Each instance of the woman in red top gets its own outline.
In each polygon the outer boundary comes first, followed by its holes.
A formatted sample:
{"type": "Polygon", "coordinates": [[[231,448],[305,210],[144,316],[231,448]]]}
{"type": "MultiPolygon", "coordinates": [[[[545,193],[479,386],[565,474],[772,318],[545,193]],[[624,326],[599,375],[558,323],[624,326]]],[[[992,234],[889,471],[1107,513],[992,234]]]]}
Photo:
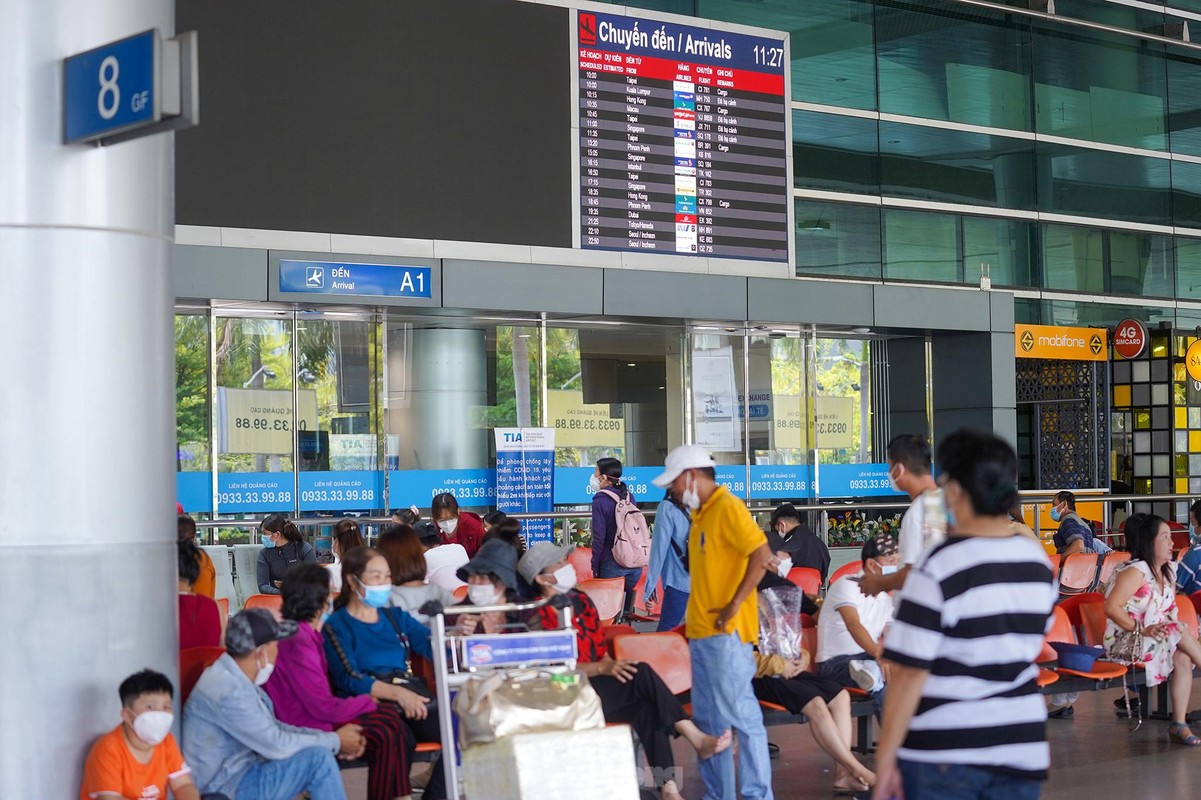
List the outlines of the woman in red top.
{"type": "Polygon", "coordinates": [[[213,599],[193,593],[193,587],[200,574],[200,550],[193,542],[185,540],[178,542],[178,572],[179,592],[178,601],[180,636],[180,650],[204,646],[218,646],[223,642],[224,624],[219,608],[213,599]]]}
{"type": "Polygon", "coordinates": [[[433,498],[431,506],[431,518],[438,528],[443,544],[457,543],[464,547],[469,558],[474,557],[480,546],[484,535],[484,529],[481,517],[471,512],[461,512],[455,497],[449,493],[442,493],[433,498]]]}
{"type": "MultiPolygon", "coordinates": [[[[613,659],[604,640],[596,607],[588,597],[574,588],[575,573],[567,558],[572,546],[559,547],[548,542],[539,542],[523,555],[517,569],[542,598],[565,593],[572,601],[572,623],[576,629],[579,650],[578,667],[588,678],[599,696],[606,721],[628,724],[638,734],[663,800],[682,800],[670,743],[670,735],[682,735],[703,759],[729,748],[732,738],[728,729],[717,737],[702,732],[686,715],[679,702],[651,667],[613,659]]],[[[558,611],[546,605],[529,622],[530,627],[546,629],[559,627],[558,611]]]]}

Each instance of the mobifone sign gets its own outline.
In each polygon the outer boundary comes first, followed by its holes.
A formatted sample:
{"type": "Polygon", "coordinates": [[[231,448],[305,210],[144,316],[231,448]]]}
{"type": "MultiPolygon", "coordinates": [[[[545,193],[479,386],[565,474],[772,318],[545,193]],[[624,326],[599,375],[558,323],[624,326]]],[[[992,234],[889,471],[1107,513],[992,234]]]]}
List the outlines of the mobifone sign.
{"type": "Polygon", "coordinates": [[[1015,328],[1015,357],[1020,358],[1038,358],[1068,360],[1107,361],[1108,355],[1107,330],[1095,328],[1048,326],[1017,324],[1015,328]]]}

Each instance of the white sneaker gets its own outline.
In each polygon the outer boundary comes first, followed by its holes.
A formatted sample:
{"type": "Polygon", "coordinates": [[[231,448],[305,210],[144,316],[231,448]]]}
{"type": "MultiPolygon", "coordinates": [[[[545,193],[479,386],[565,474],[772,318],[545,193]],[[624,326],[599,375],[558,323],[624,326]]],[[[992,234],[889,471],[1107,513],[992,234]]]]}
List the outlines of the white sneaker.
{"type": "Polygon", "coordinates": [[[851,678],[859,687],[865,691],[873,694],[883,689],[884,683],[882,674],[878,664],[873,660],[850,660],[848,664],[848,671],[851,678]]]}

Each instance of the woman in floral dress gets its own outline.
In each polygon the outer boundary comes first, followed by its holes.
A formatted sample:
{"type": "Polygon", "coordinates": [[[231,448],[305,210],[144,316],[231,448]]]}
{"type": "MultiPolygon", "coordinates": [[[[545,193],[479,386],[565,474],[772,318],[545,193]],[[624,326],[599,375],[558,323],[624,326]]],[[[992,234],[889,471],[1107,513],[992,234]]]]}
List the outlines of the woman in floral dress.
{"type": "Polygon", "coordinates": [[[1126,539],[1132,559],[1115,571],[1106,590],[1106,609],[1108,620],[1104,640],[1105,651],[1112,653],[1119,631],[1133,631],[1141,624],[1143,636],[1143,656],[1147,686],[1152,687],[1168,681],[1172,705],[1173,721],[1169,729],[1170,742],[1192,746],[1201,745],[1201,737],[1194,736],[1185,721],[1190,699],[1193,663],[1201,667],[1201,645],[1177,619],[1175,564],[1172,560],[1172,540],[1168,523],[1158,516],[1142,513],[1131,516],[1126,523],[1126,539]]]}

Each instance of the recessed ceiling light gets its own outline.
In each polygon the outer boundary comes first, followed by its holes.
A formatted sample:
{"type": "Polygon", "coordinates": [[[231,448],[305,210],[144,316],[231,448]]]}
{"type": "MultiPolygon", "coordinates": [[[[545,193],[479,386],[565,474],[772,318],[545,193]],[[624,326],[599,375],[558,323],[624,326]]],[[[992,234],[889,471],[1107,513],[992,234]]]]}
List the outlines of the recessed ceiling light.
{"type": "Polygon", "coordinates": [[[628,364],[627,362],[627,367],[635,367],[637,363],[633,362],[629,362],[628,364]]]}
{"type": "Polygon", "coordinates": [[[871,329],[868,327],[856,327],[852,328],[852,332],[862,334],[866,334],[871,333],[871,329]]]}

